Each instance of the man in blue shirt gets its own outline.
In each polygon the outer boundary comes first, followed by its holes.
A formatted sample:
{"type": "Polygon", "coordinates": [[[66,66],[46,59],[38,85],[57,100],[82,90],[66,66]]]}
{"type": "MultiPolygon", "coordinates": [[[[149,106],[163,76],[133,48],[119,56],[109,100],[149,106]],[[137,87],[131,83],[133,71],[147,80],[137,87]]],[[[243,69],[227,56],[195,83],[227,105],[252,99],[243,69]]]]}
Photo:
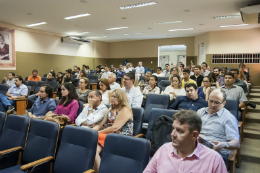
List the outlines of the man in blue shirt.
{"type": "Polygon", "coordinates": [[[115,80],[121,84],[121,78],[123,78],[125,74],[125,72],[121,63],[119,66],[119,68],[116,73],[117,79],[115,80]]]}
{"type": "Polygon", "coordinates": [[[144,67],[142,66],[142,62],[139,62],[137,67],[135,68],[136,72],[136,74],[139,74],[144,75],[145,71],[144,67]]]}
{"type": "Polygon", "coordinates": [[[191,110],[196,111],[200,109],[200,108],[207,107],[208,105],[208,103],[203,99],[204,98],[198,97],[198,92],[197,87],[194,83],[190,83],[185,85],[186,95],[188,96],[178,96],[175,101],[170,107],[171,109],[180,110],[180,109],[191,110]]]}
{"type": "Polygon", "coordinates": [[[11,85],[11,86],[6,94],[6,96],[2,94],[0,94],[0,111],[4,113],[7,108],[7,113],[10,114],[14,109],[15,104],[15,100],[19,99],[23,99],[27,96],[28,92],[28,87],[23,84],[23,80],[21,76],[17,76],[15,79],[15,84],[11,85]]]}
{"type": "Polygon", "coordinates": [[[39,93],[39,97],[38,98],[34,103],[31,109],[29,110],[28,115],[30,117],[34,119],[40,118],[38,117],[40,116],[45,116],[46,113],[50,111],[54,112],[56,108],[56,104],[54,99],[52,99],[53,95],[53,89],[51,85],[47,84],[43,84],[40,89],[39,93]]]}

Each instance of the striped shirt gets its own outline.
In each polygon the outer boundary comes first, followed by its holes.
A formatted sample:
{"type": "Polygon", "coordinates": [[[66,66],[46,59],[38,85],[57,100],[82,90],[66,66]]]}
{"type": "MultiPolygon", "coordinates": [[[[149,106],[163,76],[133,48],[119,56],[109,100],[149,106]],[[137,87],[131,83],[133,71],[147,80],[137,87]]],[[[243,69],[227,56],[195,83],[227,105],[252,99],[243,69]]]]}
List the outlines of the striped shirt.
{"type": "Polygon", "coordinates": [[[230,88],[229,89],[224,86],[226,85],[220,87],[220,88],[225,91],[227,95],[227,99],[235,100],[239,100],[239,103],[246,102],[248,101],[242,88],[238,86],[234,85],[230,88]]]}

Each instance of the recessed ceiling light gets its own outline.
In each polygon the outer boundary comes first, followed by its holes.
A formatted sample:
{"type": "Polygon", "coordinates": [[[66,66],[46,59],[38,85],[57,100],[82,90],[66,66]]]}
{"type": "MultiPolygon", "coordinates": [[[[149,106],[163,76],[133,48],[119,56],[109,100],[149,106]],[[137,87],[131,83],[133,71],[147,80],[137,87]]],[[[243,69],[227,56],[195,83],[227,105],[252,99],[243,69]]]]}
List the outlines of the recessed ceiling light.
{"type": "Polygon", "coordinates": [[[118,7],[122,10],[135,8],[142,7],[146,6],[155,5],[158,3],[156,2],[145,2],[147,3],[135,4],[121,7],[118,7]]]}
{"type": "Polygon", "coordinates": [[[144,34],[144,32],[139,32],[137,33],[126,33],[123,35],[132,35],[136,34],[136,35],[140,34],[144,34]]]}
{"type": "Polygon", "coordinates": [[[215,19],[219,19],[228,18],[237,17],[241,17],[241,15],[228,15],[226,16],[216,16],[211,18],[215,19]]]}
{"type": "Polygon", "coordinates": [[[198,24],[201,25],[205,25],[203,24],[198,24]]]}
{"type": "Polygon", "coordinates": [[[166,22],[154,23],[156,25],[169,24],[178,23],[182,23],[184,21],[174,21],[170,22],[166,22]]]}
{"type": "Polygon", "coordinates": [[[186,28],[182,29],[177,29],[167,30],[170,31],[176,31],[189,30],[193,30],[195,28],[186,28]]]}
{"type": "Polygon", "coordinates": [[[88,2],[86,0],[82,0],[79,2],[86,3],[88,2]]]}
{"type": "Polygon", "coordinates": [[[110,28],[105,30],[115,30],[129,28],[127,27],[118,27],[116,28],[110,28]]]}
{"type": "Polygon", "coordinates": [[[86,37],[90,39],[100,38],[109,37],[107,36],[101,36],[99,37],[86,37]]]}
{"type": "Polygon", "coordinates": [[[41,23],[30,24],[25,26],[31,27],[32,26],[36,26],[40,25],[47,24],[47,22],[39,22],[41,23]]]}
{"type": "Polygon", "coordinates": [[[151,28],[146,28],[149,29],[153,29],[151,28]]]}
{"type": "Polygon", "coordinates": [[[126,17],[122,17],[122,19],[128,19],[126,17]]]}
{"type": "Polygon", "coordinates": [[[90,32],[83,32],[79,33],[66,33],[69,35],[81,35],[89,33],[90,32]]]}
{"type": "Polygon", "coordinates": [[[235,25],[231,25],[219,26],[220,27],[227,27],[240,26],[245,26],[249,24],[237,24],[235,25]]]}
{"type": "Polygon", "coordinates": [[[187,9],[185,10],[184,11],[184,12],[188,12],[191,11],[187,9]]]}
{"type": "Polygon", "coordinates": [[[27,15],[32,15],[32,13],[27,13],[27,15]]]}
{"type": "Polygon", "coordinates": [[[87,13],[85,14],[81,14],[73,16],[63,18],[67,20],[77,18],[83,17],[91,15],[92,14],[87,13]]]}

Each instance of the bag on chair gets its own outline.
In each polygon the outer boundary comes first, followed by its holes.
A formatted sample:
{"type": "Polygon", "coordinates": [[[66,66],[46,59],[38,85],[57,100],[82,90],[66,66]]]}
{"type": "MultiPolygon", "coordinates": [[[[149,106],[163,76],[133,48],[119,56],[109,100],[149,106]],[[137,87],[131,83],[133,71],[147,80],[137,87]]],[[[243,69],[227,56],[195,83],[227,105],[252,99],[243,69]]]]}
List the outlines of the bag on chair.
{"type": "Polygon", "coordinates": [[[45,116],[43,119],[43,120],[56,122],[57,123],[63,126],[64,126],[70,123],[71,122],[70,118],[66,115],[59,115],[52,113],[54,112],[49,111],[45,116]]]}

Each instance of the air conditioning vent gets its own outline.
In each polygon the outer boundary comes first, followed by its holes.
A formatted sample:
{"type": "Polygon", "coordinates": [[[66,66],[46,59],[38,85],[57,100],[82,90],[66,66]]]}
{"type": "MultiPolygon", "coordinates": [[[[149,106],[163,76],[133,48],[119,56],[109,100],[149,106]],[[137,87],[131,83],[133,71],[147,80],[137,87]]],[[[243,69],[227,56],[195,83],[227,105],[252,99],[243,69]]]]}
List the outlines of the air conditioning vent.
{"type": "Polygon", "coordinates": [[[89,40],[83,39],[79,37],[74,37],[69,36],[65,37],[61,37],[61,42],[65,42],[77,44],[82,45],[80,44],[87,43],[91,43],[91,40],[89,40]]]}
{"type": "Polygon", "coordinates": [[[240,8],[241,15],[242,19],[243,22],[247,24],[259,24],[260,22],[260,4],[253,4],[255,5],[250,5],[246,7],[240,8]]]}

